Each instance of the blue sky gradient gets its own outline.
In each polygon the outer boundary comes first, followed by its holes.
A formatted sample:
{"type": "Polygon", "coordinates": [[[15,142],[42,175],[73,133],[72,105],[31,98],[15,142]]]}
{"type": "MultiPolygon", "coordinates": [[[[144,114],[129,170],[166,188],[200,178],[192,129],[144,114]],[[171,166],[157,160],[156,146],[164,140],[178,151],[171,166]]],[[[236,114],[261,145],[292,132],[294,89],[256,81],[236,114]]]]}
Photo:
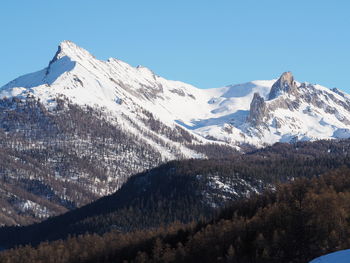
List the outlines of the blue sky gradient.
{"type": "Polygon", "coordinates": [[[322,1],[308,0],[283,1],[277,0],[203,1],[168,1],[164,0],[154,1],[62,0],[58,1],[36,0],[31,1],[5,0],[0,3],[0,70],[0,86],[20,75],[44,68],[55,54],[58,44],[63,40],[71,40],[89,51],[100,59],[115,57],[135,66],[140,64],[148,67],[161,76],[190,83],[200,88],[212,88],[259,79],[272,79],[289,70],[293,72],[297,80],[321,84],[331,88],[336,87],[350,93],[350,0],[322,1]]]}

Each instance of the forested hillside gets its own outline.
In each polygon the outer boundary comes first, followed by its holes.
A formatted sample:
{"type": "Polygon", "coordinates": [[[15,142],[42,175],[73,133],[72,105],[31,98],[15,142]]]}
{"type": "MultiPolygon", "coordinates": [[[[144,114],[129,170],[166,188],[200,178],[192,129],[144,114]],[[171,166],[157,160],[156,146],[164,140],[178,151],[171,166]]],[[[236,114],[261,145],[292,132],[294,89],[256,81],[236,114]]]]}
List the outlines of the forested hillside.
{"type": "Polygon", "coordinates": [[[25,100],[16,98],[0,100],[0,201],[2,210],[0,212],[0,225],[25,225],[43,220],[89,203],[101,197],[115,192],[133,174],[152,168],[167,160],[185,158],[184,151],[196,153],[198,157],[222,157],[236,155],[237,151],[227,145],[198,143],[197,139],[180,127],[168,127],[160,122],[150,113],[144,110],[140,114],[139,123],[125,116],[118,118],[112,116],[102,109],[97,110],[91,107],[81,107],[71,103],[65,98],[55,99],[55,106],[48,109],[37,99],[28,96],[25,100]],[[130,127],[137,130],[137,134],[129,132],[125,127],[125,122],[129,123],[130,127]]]}
{"type": "Polygon", "coordinates": [[[318,176],[328,171],[341,167],[346,167],[350,165],[349,146],[350,140],[340,141],[301,142],[294,144],[279,144],[247,154],[227,159],[195,160],[173,161],[132,177],[127,182],[121,189],[114,194],[100,199],[93,203],[60,216],[51,218],[41,223],[26,227],[9,227],[0,229],[0,246],[9,247],[14,245],[31,243],[35,244],[41,241],[65,238],[69,235],[83,234],[87,232],[102,234],[112,230],[124,233],[137,230],[156,228],[162,225],[166,226],[175,222],[188,223],[199,219],[206,220],[213,218],[219,211],[233,201],[242,199],[262,192],[267,189],[274,190],[279,183],[293,180],[303,177],[309,178],[318,176]]]}
{"type": "Polygon", "coordinates": [[[0,262],[44,262],[219,262],[260,263],[270,262],[305,263],[313,258],[332,251],[348,248],[350,244],[349,238],[350,230],[350,168],[341,168],[329,172],[323,176],[310,179],[300,177],[291,183],[278,185],[276,191],[267,191],[260,195],[254,195],[248,199],[234,202],[220,213],[214,220],[184,225],[175,223],[166,228],[162,227],[146,231],[139,231],[128,233],[121,233],[116,230],[100,236],[96,234],[77,237],[72,237],[65,241],[57,241],[50,243],[42,243],[36,249],[28,246],[0,253],[0,262]]]}

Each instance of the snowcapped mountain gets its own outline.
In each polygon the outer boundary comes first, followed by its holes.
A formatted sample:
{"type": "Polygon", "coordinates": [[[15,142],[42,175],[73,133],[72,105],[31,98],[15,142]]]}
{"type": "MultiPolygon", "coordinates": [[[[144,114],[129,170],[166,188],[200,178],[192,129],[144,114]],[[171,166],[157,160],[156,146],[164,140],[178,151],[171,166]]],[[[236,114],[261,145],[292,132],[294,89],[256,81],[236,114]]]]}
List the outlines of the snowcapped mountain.
{"type": "MultiPolygon", "coordinates": [[[[19,97],[24,98],[30,95],[37,97],[49,108],[55,106],[55,100],[58,96],[67,98],[73,103],[104,109],[116,116],[124,114],[133,120],[142,109],[151,112],[156,118],[166,125],[171,127],[180,126],[185,128],[202,143],[208,140],[220,141],[237,146],[244,143],[260,146],[280,141],[287,142],[298,140],[309,140],[350,137],[350,96],[336,89],[331,90],[321,86],[296,82],[290,72],[284,73],[278,80],[260,81],[254,81],[243,84],[205,90],[196,88],[183,82],[167,80],[155,74],[149,69],[139,66],[135,68],[122,61],[112,58],[105,61],[98,60],[88,52],[69,41],[64,41],[60,45],[56,54],[47,67],[41,71],[23,76],[9,83],[0,89],[0,97],[19,97]]],[[[194,152],[182,149],[186,157],[197,156],[194,152]]]]}
{"type": "Polygon", "coordinates": [[[350,96],[336,89],[331,90],[324,87],[295,81],[290,71],[285,73],[278,79],[254,81],[242,84],[204,90],[182,82],[164,79],[143,66],[134,67],[114,58],[103,61],[97,59],[87,51],[67,40],[60,44],[54,57],[43,70],[19,77],[0,88],[0,201],[4,210],[0,215],[0,224],[25,224],[78,207],[117,190],[131,175],[156,166],[168,160],[192,158],[217,158],[231,156],[250,145],[259,147],[279,141],[283,142],[350,137],[350,96]]]}
{"type": "Polygon", "coordinates": [[[180,82],[168,81],[156,76],[149,70],[141,67],[135,68],[113,58],[106,62],[97,60],[86,51],[67,41],[61,44],[56,54],[47,67],[41,71],[23,76],[0,88],[0,201],[2,209],[0,213],[0,225],[27,224],[49,217],[86,204],[102,196],[115,192],[131,175],[157,166],[166,161],[176,159],[217,157],[235,154],[236,150],[224,143],[215,143],[187,130],[172,120],[187,114],[186,110],[167,114],[183,102],[189,105],[195,100],[198,90],[180,82]]]}

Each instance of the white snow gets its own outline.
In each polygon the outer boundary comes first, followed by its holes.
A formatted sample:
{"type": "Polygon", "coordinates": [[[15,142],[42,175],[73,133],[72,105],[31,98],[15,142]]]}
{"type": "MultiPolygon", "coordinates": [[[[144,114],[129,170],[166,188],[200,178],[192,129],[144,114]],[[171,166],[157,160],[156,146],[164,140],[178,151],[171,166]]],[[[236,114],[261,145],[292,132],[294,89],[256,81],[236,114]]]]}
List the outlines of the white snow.
{"type": "Polygon", "coordinates": [[[349,263],[350,261],[350,249],[346,250],[344,250],[328,254],[315,259],[309,262],[312,263],[349,263]]]}
{"type": "MultiPolygon", "coordinates": [[[[317,107],[303,101],[296,110],[281,107],[271,110],[267,119],[265,127],[258,128],[252,127],[246,122],[254,93],[258,92],[265,99],[268,106],[272,106],[279,101],[284,100],[296,101],[295,97],[287,94],[283,94],[271,101],[267,100],[271,88],[276,79],[252,81],[247,83],[211,89],[200,89],[188,84],[178,81],[167,80],[157,75],[147,68],[142,66],[134,67],[124,62],[114,58],[103,61],[97,59],[88,52],[69,41],[65,41],[60,44],[59,51],[46,69],[17,78],[0,89],[0,98],[17,96],[24,98],[28,95],[33,95],[37,97],[49,108],[56,106],[54,99],[61,96],[69,98],[73,103],[107,109],[114,117],[120,117],[124,114],[136,122],[141,114],[142,109],[152,112],[154,116],[170,127],[181,125],[204,142],[209,138],[235,145],[242,143],[248,143],[260,146],[273,143],[279,141],[288,142],[296,138],[300,140],[308,140],[350,137],[350,118],[350,111],[344,105],[350,106],[350,96],[339,91],[335,92],[323,86],[305,84],[306,88],[300,88],[302,83],[296,82],[300,89],[300,93],[307,95],[310,90],[317,93],[324,106],[317,107]],[[334,107],[338,112],[329,114],[334,107]]],[[[187,151],[186,155],[191,156],[192,152],[187,151]]],[[[128,128],[128,122],[124,122],[124,126],[128,128]]]]}
{"type": "Polygon", "coordinates": [[[40,205],[32,201],[28,200],[24,200],[18,204],[19,208],[22,212],[30,212],[34,213],[36,217],[41,218],[46,218],[50,216],[50,214],[47,208],[40,205]]]}

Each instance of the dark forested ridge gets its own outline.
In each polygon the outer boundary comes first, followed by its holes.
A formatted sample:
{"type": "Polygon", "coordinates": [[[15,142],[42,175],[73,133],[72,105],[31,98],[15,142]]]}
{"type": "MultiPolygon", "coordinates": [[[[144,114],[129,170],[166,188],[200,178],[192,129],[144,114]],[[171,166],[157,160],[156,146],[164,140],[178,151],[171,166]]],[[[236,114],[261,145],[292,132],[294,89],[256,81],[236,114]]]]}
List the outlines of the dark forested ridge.
{"type": "Polygon", "coordinates": [[[349,236],[350,232],[350,168],[344,167],[329,172],[321,177],[305,178],[298,178],[294,182],[278,185],[275,191],[269,190],[260,195],[254,195],[247,199],[233,202],[212,220],[183,225],[179,223],[172,224],[166,228],[160,227],[156,229],[124,233],[114,230],[103,235],[91,234],[75,237],[71,237],[64,241],[45,242],[34,248],[28,246],[0,253],[0,262],[156,262],[222,262],[257,263],[273,262],[296,263],[306,263],[313,258],[329,252],[344,249],[350,246],[349,236]]]}
{"type": "Polygon", "coordinates": [[[349,140],[337,141],[302,142],[294,144],[279,144],[243,155],[228,159],[195,160],[173,161],[132,177],[127,182],[121,189],[114,194],[100,199],[93,203],[60,216],[51,218],[41,223],[26,227],[9,227],[0,229],[0,246],[10,246],[30,243],[35,244],[41,241],[65,238],[69,235],[82,234],[86,232],[102,234],[112,230],[124,233],[137,230],[156,228],[162,225],[169,225],[174,222],[188,223],[199,219],[206,220],[214,217],[220,208],[224,207],[233,201],[242,199],[261,192],[267,189],[274,189],[277,183],[293,180],[300,177],[316,177],[332,169],[349,166],[350,162],[349,149],[349,140]]]}

